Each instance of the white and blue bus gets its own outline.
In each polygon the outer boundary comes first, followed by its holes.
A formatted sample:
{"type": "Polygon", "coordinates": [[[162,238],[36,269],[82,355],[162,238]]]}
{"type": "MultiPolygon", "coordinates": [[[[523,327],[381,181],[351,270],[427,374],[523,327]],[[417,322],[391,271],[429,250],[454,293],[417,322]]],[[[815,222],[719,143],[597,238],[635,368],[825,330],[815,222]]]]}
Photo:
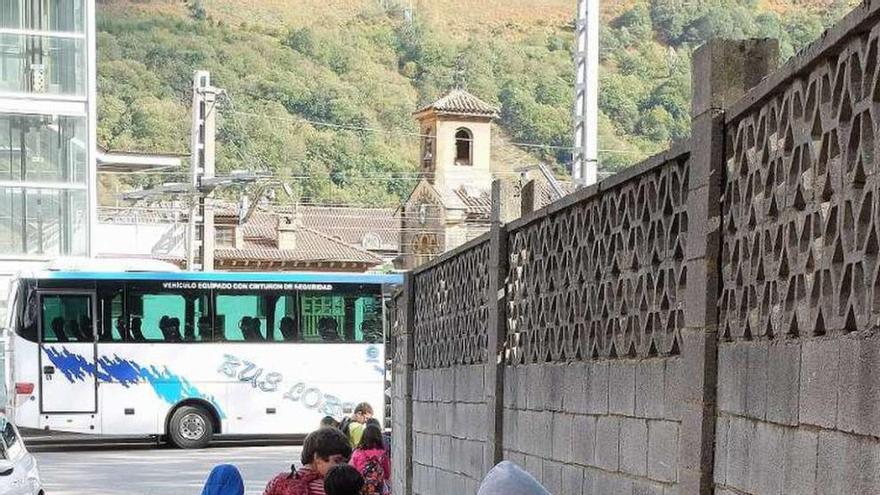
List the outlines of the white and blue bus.
{"type": "Polygon", "coordinates": [[[385,298],[402,279],[400,275],[323,273],[295,273],[84,271],[44,271],[21,276],[13,282],[9,307],[6,370],[8,396],[7,413],[20,427],[46,430],[128,436],[159,436],[182,448],[205,447],[215,435],[300,435],[315,429],[325,414],[339,418],[361,401],[371,402],[377,415],[384,411],[386,376],[384,356],[385,298]]]}

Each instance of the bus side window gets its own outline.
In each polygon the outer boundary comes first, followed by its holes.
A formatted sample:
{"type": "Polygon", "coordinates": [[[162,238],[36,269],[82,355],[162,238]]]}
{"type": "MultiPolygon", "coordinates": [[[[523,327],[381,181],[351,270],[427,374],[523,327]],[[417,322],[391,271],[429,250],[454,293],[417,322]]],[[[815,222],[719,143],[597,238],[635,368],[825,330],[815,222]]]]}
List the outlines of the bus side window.
{"type": "Polygon", "coordinates": [[[38,302],[38,295],[31,283],[27,282],[20,286],[17,301],[19,317],[17,318],[21,336],[27,340],[33,342],[37,342],[37,324],[40,312],[38,302]]]}
{"type": "Polygon", "coordinates": [[[266,341],[266,336],[272,333],[274,326],[270,327],[269,323],[274,321],[266,315],[270,297],[260,294],[236,293],[216,294],[216,315],[219,328],[218,335],[214,340],[259,342],[266,341]]]}
{"type": "Polygon", "coordinates": [[[355,340],[360,342],[379,343],[383,342],[383,316],[381,298],[379,295],[366,295],[357,298],[354,302],[355,324],[355,340]]]}
{"type": "Polygon", "coordinates": [[[98,337],[100,342],[118,342],[130,340],[123,311],[123,292],[121,288],[117,289],[99,289],[99,310],[100,316],[99,333],[98,337]]]}
{"type": "Polygon", "coordinates": [[[332,293],[303,293],[300,298],[301,304],[300,327],[303,331],[303,337],[306,342],[338,342],[343,340],[340,331],[345,325],[346,314],[344,297],[340,294],[332,293]]]}
{"type": "Polygon", "coordinates": [[[298,324],[295,295],[282,295],[277,300],[274,315],[275,325],[274,340],[281,342],[303,342],[302,333],[298,324]]]}
{"type": "Polygon", "coordinates": [[[210,321],[207,309],[207,296],[195,296],[187,294],[166,292],[149,293],[145,292],[129,292],[129,301],[128,308],[131,340],[153,342],[174,342],[210,340],[210,327],[206,334],[201,331],[205,328],[205,323],[210,321]]]}
{"type": "Polygon", "coordinates": [[[320,336],[322,342],[338,342],[342,340],[339,330],[339,321],[335,318],[327,316],[319,318],[317,323],[318,329],[318,333],[320,336]]]}
{"type": "Polygon", "coordinates": [[[41,297],[42,301],[41,307],[43,342],[87,342],[92,341],[92,317],[91,296],[82,294],[45,294],[41,297]]]}
{"type": "Polygon", "coordinates": [[[301,297],[301,311],[300,324],[306,341],[319,342],[361,342],[380,343],[383,337],[381,299],[379,294],[352,291],[348,292],[317,293],[319,292],[304,293],[301,297]]]}

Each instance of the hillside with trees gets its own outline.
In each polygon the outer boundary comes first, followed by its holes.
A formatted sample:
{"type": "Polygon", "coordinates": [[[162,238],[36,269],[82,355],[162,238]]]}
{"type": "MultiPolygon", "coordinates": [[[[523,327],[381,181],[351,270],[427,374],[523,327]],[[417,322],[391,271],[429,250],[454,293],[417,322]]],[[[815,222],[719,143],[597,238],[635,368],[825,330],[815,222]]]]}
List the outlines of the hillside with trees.
{"type": "MultiPolygon", "coordinates": [[[[218,120],[218,169],[247,169],[277,176],[292,187],[301,202],[394,205],[411,190],[416,172],[418,136],[411,112],[454,86],[463,87],[501,109],[493,154],[512,168],[543,160],[563,175],[570,159],[573,78],[572,57],[574,0],[255,0],[98,0],[99,142],[112,149],[187,153],[189,145],[189,113],[192,71],[200,68],[211,71],[214,84],[225,89],[218,120]]],[[[853,1],[739,0],[616,0],[603,3],[600,86],[600,168],[607,171],[623,168],[689,134],[690,55],[694,49],[710,37],[772,37],[780,40],[783,59],[791,56],[852,7],[853,1]]],[[[103,176],[105,190],[183,179],[181,175],[160,174],[134,177],[103,176]]]]}

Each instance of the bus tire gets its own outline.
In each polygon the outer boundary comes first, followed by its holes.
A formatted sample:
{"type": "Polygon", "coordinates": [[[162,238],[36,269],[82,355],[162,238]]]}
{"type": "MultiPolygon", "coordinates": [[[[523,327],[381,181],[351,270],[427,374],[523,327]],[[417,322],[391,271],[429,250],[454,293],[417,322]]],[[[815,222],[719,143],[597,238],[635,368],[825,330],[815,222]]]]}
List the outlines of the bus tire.
{"type": "Polygon", "coordinates": [[[182,449],[197,449],[206,447],[210,442],[213,436],[213,421],[210,413],[201,407],[188,405],[184,405],[175,410],[169,422],[168,437],[171,443],[175,446],[182,449]]]}

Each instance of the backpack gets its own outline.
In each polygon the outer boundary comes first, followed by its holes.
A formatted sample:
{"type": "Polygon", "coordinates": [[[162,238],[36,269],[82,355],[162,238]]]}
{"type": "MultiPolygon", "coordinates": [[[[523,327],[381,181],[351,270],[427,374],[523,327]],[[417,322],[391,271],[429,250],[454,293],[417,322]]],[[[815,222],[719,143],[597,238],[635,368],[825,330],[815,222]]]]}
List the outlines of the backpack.
{"type": "Polygon", "coordinates": [[[350,426],[352,421],[350,417],[347,416],[343,418],[343,419],[340,423],[339,428],[346,436],[350,436],[350,426]]]}
{"type": "Polygon", "coordinates": [[[364,484],[360,495],[383,495],[386,493],[385,480],[385,473],[380,458],[375,455],[366,460],[362,474],[364,479],[364,484]]]}

